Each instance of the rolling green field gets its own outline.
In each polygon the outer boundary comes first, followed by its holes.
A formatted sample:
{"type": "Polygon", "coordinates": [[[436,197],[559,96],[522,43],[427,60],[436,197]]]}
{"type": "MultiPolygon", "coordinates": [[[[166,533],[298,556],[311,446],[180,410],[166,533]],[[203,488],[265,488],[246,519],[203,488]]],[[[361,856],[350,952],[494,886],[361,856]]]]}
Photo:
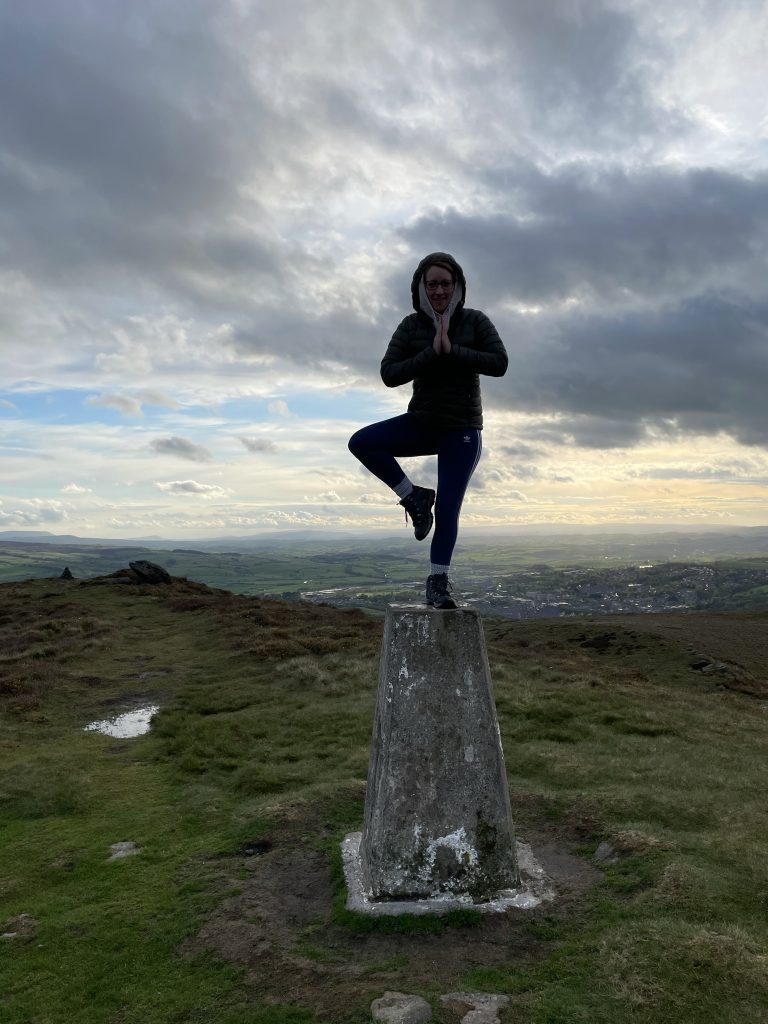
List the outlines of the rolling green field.
{"type": "Polygon", "coordinates": [[[283,1024],[368,1022],[370,1001],[389,989],[419,993],[432,1002],[437,1022],[456,1022],[438,997],[466,988],[507,993],[512,1001],[501,1020],[537,1024],[763,1023],[768,1003],[768,810],[764,794],[768,692],[768,613],[618,616],[595,620],[485,621],[485,627],[518,836],[567,869],[554,902],[531,912],[375,923],[344,911],[337,843],[361,823],[381,624],[357,611],[239,596],[180,581],[157,589],[97,578],[89,583],[39,580],[0,586],[0,933],[0,1001],[0,1019],[13,1024],[283,1024]],[[89,722],[144,703],[161,707],[147,736],[121,740],[83,729],[89,722]],[[138,844],[138,855],[110,862],[110,845],[124,840],[138,844]],[[597,865],[593,855],[601,841],[611,843],[614,863],[597,865]],[[720,666],[710,674],[692,669],[693,655],[706,655],[720,666]]]}

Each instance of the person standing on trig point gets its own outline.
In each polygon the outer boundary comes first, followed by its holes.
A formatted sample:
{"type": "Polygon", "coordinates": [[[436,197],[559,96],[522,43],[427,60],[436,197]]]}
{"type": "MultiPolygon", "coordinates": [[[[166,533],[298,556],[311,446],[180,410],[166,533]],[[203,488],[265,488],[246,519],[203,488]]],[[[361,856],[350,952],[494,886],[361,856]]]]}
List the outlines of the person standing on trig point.
{"type": "Polygon", "coordinates": [[[389,388],[413,381],[413,394],[406,414],[361,428],[349,440],[349,450],[376,476],[395,492],[413,524],[416,540],[424,540],[435,521],[435,530],[431,545],[431,569],[426,584],[426,604],[441,609],[457,608],[448,575],[458,530],[459,515],[464,495],[481,453],[482,410],[479,375],[503,376],[507,368],[507,354],[494,326],[483,312],[464,308],[466,281],[461,267],[451,255],[439,252],[426,256],[416,269],[411,286],[414,312],[405,318],[396,329],[381,363],[381,378],[389,388]],[[438,492],[412,484],[394,457],[436,455],[438,459],[438,492]]]}

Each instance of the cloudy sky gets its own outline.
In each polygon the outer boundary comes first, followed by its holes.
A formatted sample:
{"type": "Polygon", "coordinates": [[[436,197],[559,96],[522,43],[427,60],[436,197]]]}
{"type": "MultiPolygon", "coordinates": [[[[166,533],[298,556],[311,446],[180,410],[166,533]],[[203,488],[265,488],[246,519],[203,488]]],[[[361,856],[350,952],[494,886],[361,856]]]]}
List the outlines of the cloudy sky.
{"type": "MultiPolygon", "coordinates": [[[[471,8],[458,0],[363,3],[358,0],[75,0],[8,0],[0,14],[0,529],[41,529],[95,536],[205,537],[281,527],[396,528],[402,522],[392,494],[356,464],[345,443],[358,426],[405,411],[411,387],[386,390],[377,369],[393,329],[410,310],[409,280],[420,257],[436,248],[454,253],[468,276],[467,305],[484,310],[496,324],[511,357],[505,378],[484,380],[484,453],[464,509],[465,525],[656,523],[761,525],[768,523],[768,105],[768,8],[763,0],[686,0],[665,6],[648,0],[479,0],[471,8]]],[[[433,479],[430,459],[405,464],[417,483],[433,479]]]]}

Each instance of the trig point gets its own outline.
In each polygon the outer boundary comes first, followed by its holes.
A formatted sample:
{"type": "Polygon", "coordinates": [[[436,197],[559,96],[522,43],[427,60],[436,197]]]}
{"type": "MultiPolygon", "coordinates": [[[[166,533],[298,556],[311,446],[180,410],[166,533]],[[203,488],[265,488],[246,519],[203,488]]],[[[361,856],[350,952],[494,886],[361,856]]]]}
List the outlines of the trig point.
{"type": "Polygon", "coordinates": [[[384,633],[362,837],[359,841],[359,867],[362,889],[373,901],[456,897],[477,904],[493,900],[520,885],[506,775],[481,621],[474,609],[436,610],[421,606],[397,605],[388,608],[384,633]]]}

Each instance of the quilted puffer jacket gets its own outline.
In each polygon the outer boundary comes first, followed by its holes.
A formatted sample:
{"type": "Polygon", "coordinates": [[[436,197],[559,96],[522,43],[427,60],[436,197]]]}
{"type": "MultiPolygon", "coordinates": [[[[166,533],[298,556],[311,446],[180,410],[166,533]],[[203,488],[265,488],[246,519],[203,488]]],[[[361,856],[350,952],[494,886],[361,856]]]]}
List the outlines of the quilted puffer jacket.
{"type": "Polygon", "coordinates": [[[502,377],[507,370],[508,359],[504,346],[493,324],[483,312],[464,308],[466,282],[462,269],[453,257],[445,253],[432,253],[421,261],[414,274],[411,289],[415,313],[409,315],[397,327],[381,362],[381,377],[387,387],[395,387],[413,381],[413,394],[407,411],[424,418],[432,425],[443,429],[482,428],[483,424],[479,374],[502,377]],[[436,262],[451,267],[455,281],[454,300],[458,295],[449,324],[450,353],[437,355],[433,349],[436,327],[432,316],[423,309],[424,291],[419,286],[428,267],[436,262]]]}

